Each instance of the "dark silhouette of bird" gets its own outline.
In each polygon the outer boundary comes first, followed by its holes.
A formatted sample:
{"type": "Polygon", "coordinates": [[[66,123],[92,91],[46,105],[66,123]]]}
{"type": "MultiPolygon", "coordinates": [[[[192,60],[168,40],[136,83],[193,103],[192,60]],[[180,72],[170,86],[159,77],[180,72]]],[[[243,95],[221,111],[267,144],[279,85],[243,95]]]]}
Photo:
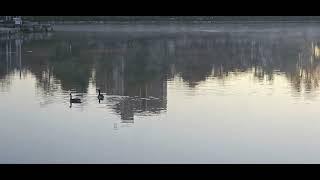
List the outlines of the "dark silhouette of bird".
{"type": "Polygon", "coordinates": [[[81,103],[81,99],[77,98],[72,98],[72,94],[70,92],[70,103],[81,103]]]}
{"type": "Polygon", "coordinates": [[[99,93],[97,97],[99,101],[100,104],[100,101],[104,99],[104,97],[101,93],[101,90],[99,88],[98,91],[99,93]]]}

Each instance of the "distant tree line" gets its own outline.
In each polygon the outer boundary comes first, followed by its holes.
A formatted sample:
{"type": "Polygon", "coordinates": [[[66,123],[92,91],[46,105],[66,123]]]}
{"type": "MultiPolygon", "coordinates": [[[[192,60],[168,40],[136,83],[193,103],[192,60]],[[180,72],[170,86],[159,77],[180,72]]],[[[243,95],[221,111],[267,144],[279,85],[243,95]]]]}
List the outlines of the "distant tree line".
{"type": "Polygon", "coordinates": [[[22,17],[24,20],[39,21],[95,21],[320,21],[320,16],[24,16],[22,17]]]}
{"type": "Polygon", "coordinates": [[[42,21],[155,21],[153,20],[160,21],[167,21],[174,20],[172,21],[183,20],[212,20],[213,16],[23,16],[24,21],[25,20],[42,21]]]}

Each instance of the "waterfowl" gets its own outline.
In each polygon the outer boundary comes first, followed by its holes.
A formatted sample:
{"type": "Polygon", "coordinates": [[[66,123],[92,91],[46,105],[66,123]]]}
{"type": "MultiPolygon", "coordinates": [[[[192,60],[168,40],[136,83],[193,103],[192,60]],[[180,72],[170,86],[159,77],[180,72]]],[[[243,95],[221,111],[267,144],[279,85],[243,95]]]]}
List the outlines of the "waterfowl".
{"type": "Polygon", "coordinates": [[[70,103],[81,103],[81,99],[77,98],[72,98],[71,92],[70,94],[70,103]]]}
{"type": "Polygon", "coordinates": [[[98,98],[100,103],[100,100],[103,100],[104,98],[104,96],[99,92],[101,92],[100,88],[98,91],[99,93],[98,98]]]}

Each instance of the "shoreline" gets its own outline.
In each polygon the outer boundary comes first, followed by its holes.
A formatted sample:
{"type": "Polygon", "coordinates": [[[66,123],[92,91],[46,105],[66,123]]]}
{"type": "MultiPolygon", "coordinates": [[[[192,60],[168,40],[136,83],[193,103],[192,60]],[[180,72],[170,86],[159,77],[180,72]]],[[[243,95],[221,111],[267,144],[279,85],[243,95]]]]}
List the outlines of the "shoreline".
{"type": "Polygon", "coordinates": [[[73,25],[80,24],[78,25],[87,24],[97,25],[102,24],[268,24],[273,23],[278,24],[282,23],[289,24],[293,23],[312,24],[320,24],[320,20],[310,21],[283,21],[267,21],[269,20],[263,21],[163,21],[159,20],[153,21],[146,21],[140,20],[142,21],[44,21],[42,22],[50,23],[54,25],[73,25]]]}
{"type": "MultiPolygon", "coordinates": [[[[157,31],[168,30],[173,32],[178,31],[189,31],[213,32],[232,31],[238,32],[251,30],[258,31],[272,31],[279,28],[287,30],[290,29],[299,29],[300,27],[313,28],[320,28],[320,21],[219,21],[215,22],[211,21],[109,21],[105,22],[87,21],[66,21],[62,22],[60,21],[58,22],[50,22],[56,31],[91,31],[95,32],[112,31],[126,32],[132,30],[138,32],[153,31],[157,31]],[[131,29],[126,29],[129,27],[131,29]]],[[[0,27],[0,36],[12,36],[23,32],[16,28],[0,27]]],[[[30,32],[33,33],[38,33],[36,32],[30,32]]]]}

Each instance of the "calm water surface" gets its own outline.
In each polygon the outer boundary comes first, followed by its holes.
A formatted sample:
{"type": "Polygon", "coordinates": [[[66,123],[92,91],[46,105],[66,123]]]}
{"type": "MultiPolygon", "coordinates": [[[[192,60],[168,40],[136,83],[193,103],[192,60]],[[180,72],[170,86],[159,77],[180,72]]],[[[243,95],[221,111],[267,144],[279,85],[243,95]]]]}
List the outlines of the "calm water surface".
{"type": "Polygon", "coordinates": [[[320,25],[310,24],[206,25],[122,25],[100,25],[56,26],[56,32],[45,34],[31,34],[12,38],[0,37],[0,163],[320,163],[320,137],[320,25]],[[74,96],[82,99],[82,104],[69,104],[69,92],[74,96]],[[99,102],[97,89],[101,89],[105,99],[99,102]]]}

